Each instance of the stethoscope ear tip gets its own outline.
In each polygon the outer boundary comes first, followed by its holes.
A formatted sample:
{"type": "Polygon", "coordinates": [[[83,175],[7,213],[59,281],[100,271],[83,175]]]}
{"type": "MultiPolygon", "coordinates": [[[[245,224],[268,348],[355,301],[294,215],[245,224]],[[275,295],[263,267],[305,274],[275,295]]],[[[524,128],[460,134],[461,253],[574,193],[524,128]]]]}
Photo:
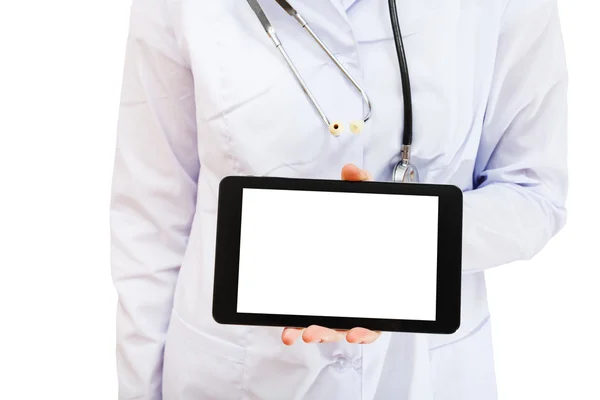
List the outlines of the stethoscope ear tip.
{"type": "Polygon", "coordinates": [[[363,129],[365,124],[364,121],[352,121],[350,124],[350,128],[351,132],[355,134],[359,134],[361,133],[363,129]]]}
{"type": "Polygon", "coordinates": [[[343,133],[344,127],[342,126],[344,125],[339,122],[333,121],[329,126],[329,130],[332,135],[337,137],[338,136],[342,133],[343,133]]]}
{"type": "MultiPolygon", "coordinates": [[[[344,125],[339,122],[332,122],[329,126],[329,130],[332,135],[337,137],[341,135],[344,131],[344,125]]],[[[364,128],[364,121],[352,121],[349,126],[351,132],[356,135],[360,134],[364,128]]]]}

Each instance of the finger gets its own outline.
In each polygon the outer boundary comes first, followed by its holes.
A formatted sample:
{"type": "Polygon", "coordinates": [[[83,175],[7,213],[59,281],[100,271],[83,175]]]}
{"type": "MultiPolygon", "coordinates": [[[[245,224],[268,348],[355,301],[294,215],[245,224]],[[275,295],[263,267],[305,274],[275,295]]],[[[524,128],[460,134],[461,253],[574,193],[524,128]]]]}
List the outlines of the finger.
{"type": "Polygon", "coordinates": [[[302,335],[303,341],[307,343],[327,343],[340,341],[344,338],[345,334],[331,329],[319,326],[313,325],[306,329],[302,335]]]}
{"type": "Polygon", "coordinates": [[[364,344],[368,344],[372,343],[379,338],[382,332],[372,331],[367,329],[361,328],[354,328],[348,332],[346,336],[346,340],[350,343],[364,344]]]}
{"type": "Polygon", "coordinates": [[[304,331],[304,329],[302,328],[285,328],[282,333],[282,341],[286,346],[290,346],[294,344],[304,331]]]}
{"type": "Polygon", "coordinates": [[[351,181],[363,181],[372,180],[371,176],[368,172],[363,170],[352,164],[347,164],[342,168],[342,172],[341,174],[342,180],[351,181]]]}

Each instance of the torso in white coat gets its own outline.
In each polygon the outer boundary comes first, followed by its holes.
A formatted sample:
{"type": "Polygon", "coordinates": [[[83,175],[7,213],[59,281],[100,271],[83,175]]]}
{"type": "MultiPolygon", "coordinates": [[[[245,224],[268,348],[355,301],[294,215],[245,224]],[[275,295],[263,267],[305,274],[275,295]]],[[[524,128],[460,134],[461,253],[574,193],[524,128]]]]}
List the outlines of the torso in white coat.
{"type": "MultiPolygon", "coordinates": [[[[493,250],[494,229],[466,228],[461,329],[451,336],[384,333],[373,345],[352,345],[347,343],[282,345],[280,328],[219,326],[211,317],[217,196],[219,182],[224,176],[241,174],[338,179],[343,165],[352,163],[371,172],[375,180],[389,181],[400,150],[402,138],[403,108],[400,76],[386,0],[289,0],[365,89],[373,102],[373,114],[360,134],[351,134],[347,123],[361,118],[364,110],[361,98],[307,33],[272,0],[259,0],[288,52],[328,117],[345,124],[345,132],[337,138],[330,134],[279,54],[244,0],[195,1],[172,0],[163,9],[149,5],[144,18],[152,21],[154,13],[168,13],[169,28],[141,21],[132,32],[156,29],[155,44],[148,33],[150,48],[163,48],[174,67],[164,86],[155,90],[180,99],[193,98],[195,103],[184,112],[160,115],[156,119],[178,118],[182,127],[194,127],[197,137],[188,141],[198,149],[199,174],[189,173],[190,183],[175,183],[162,189],[172,194],[197,182],[195,208],[183,260],[171,294],[174,298],[167,334],[156,341],[166,340],[162,369],[154,371],[156,382],[161,374],[164,400],[314,400],[494,400],[496,395],[490,326],[483,269],[489,267],[484,256],[469,253],[481,236],[493,250]],[[163,28],[173,34],[172,48],[161,36],[163,28]],[[181,74],[177,66],[185,64],[192,74],[181,74]]],[[[469,193],[490,164],[500,139],[501,124],[509,118],[486,121],[490,114],[502,114],[505,98],[498,86],[498,68],[510,68],[497,62],[498,44],[507,2],[468,0],[398,0],[397,4],[411,78],[414,115],[413,163],[420,169],[422,182],[453,183],[469,193]]],[[[549,1],[534,1],[521,14],[537,13],[537,36],[554,11],[549,1]]],[[[486,214],[484,228],[503,223],[468,201],[466,206],[474,208],[472,219],[486,214]]],[[[194,152],[182,150],[176,156],[193,165],[194,152]]],[[[495,265],[519,256],[489,255],[495,265]]],[[[164,224],[177,229],[176,218],[164,224]]],[[[495,245],[499,253],[504,245],[500,239],[495,245]]],[[[146,318],[140,305],[138,321],[146,318]]],[[[498,174],[492,178],[503,181],[506,177],[498,174]]],[[[501,239],[513,233],[503,232],[501,239]]]]}

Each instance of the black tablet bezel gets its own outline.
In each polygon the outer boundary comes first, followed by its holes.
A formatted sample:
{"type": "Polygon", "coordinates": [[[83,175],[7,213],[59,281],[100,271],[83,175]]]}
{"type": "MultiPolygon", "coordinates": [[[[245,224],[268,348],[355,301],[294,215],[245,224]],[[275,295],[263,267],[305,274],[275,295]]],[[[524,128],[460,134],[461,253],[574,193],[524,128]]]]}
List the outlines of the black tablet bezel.
{"type": "MultiPolygon", "coordinates": [[[[348,329],[359,327],[381,331],[419,333],[444,334],[454,333],[460,326],[462,255],[463,194],[458,187],[452,185],[430,184],[405,184],[382,182],[354,182],[330,180],[243,176],[228,176],[220,182],[218,204],[213,295],[213,318],[217,323],[231,325],[292,327],[306,327],[312,325],[319,325],[336,329],[348,329]],[[242,194],[244,188],[286,190],[392,194],[420,196],[435,196],[439,198],[438,225],[438,253],[436,321],[352,318],[237,313],[237,304],[240,241],[242,210],[242,194]]],[[[409,212],[409,210],[399,210],[399,212],[409,212]]]]}

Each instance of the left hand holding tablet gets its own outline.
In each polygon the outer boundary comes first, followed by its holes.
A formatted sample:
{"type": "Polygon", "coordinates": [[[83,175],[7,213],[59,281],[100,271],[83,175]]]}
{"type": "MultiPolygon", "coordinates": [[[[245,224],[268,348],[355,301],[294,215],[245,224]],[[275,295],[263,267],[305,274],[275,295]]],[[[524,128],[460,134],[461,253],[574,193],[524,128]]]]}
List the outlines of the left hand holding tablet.
{"type": "MultiPolygon", "coordinates": [[[[356,328],[346,331],[340,331],[314,325],[307,328],[285,328],[282,333],[282,340],[285,345],[292,345],[301,337],[304,342],[309,343],[326,343],[340,341],[346,339],[349,343],[364,344],[368,344],[373,342],[378,339],[381,333],[362,328],[356,328]]],[[[351,164],[349,164],[343,167],[341,174],[342,180],[351,181],[368,181],[372,180],[371,174],[351,164]]]]}

